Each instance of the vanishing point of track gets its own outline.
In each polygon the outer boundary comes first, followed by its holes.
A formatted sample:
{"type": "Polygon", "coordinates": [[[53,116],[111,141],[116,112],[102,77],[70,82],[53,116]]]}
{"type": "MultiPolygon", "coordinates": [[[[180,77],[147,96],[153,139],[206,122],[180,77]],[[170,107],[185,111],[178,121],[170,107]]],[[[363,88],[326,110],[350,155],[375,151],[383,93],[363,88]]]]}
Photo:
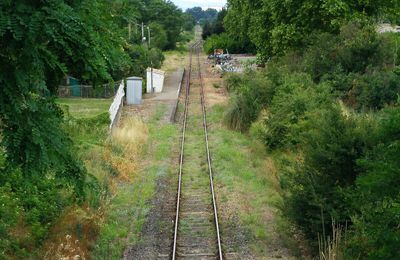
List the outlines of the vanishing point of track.
{"type": "Polygon", "coordinates": [[[189,56],[190,54],[189,68],[186,75],[185,95],[181,145],[179,169],[179,176],[176,207],[176,214],[174,232],[174,238],[172,252],[172,259],[223,259],[215,194],[213,180],[213,176],[209,146],[206,109],[205,103],[203,78],[201,73],[200,54],[200,50],[201,42],[200,41],[191,46],[189,56]],[[193,88],[192,93],[199,92],[199,95],[191,97],[191,81],[193,75],[192,60],[194,51],[197,58],[198,67],[197,74],[197,80],[199,88],[193,88]],[[194,114],[189,117],[189,108],[192,104],[191,112],[194,114]],[[191,150],[184,148],[191,146],[191,150]],[[198,131],[199,128],[203,128],[203,131],[198,131]]]}

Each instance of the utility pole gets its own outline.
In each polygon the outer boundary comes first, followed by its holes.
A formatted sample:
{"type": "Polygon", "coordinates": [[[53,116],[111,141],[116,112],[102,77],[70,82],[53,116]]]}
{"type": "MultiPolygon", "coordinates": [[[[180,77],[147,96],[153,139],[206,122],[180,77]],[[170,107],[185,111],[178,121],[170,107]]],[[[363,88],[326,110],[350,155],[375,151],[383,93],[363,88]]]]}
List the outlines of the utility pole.
{"type": "Polygon", "coordinates": [[[142,42],[143,42],[145,38],[144,33],[144,25],[143,21],[141,25],[142,35],[142,42]]]}
{"type": "Polygon", "coordinates": [[[151,38],[151,30],[149,26],[147,26],[148,32],[148,47],[150,50],[151,38]]]}
{"type": "Polygon", "coordinates": [[[128,38],[130,41],[131,37],[131,22],[129,22],[128,27],[128,38]]]}
{"type": "Polygon", "coordinates": [[[396,66],[398,55],[398,49],[399,51],[398,44],[398,37],[396,37],[395,53],[394,58],[394,66],[396,66]]]}

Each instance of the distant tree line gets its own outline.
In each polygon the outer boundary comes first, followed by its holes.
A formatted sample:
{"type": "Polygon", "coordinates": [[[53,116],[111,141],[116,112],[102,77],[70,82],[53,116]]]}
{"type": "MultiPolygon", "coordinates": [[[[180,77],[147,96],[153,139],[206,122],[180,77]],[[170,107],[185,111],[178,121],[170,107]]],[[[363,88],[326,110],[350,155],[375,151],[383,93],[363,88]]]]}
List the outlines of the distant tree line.
{"type": "Polygon", "coordinates": [[[210,8],[204,10],[200,7],[195,7],[187,9],[185,13],[191,15],[194,19],[196,23],[204,24],[204,23],[212,21],[216,19],[218,14],[218,12],[216,9],[210,8]]]}

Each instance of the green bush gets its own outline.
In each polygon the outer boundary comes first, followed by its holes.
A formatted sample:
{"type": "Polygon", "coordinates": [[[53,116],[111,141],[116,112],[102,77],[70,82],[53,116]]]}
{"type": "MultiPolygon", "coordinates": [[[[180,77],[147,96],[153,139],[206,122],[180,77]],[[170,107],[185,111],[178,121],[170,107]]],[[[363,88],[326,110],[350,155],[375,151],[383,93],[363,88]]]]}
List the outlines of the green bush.
{"type": "Polygon", "coordinates": [[[237,41],[226,33],[222,33],[218,35],[214,34],[207,38],[204,44],[204,49],[207,54],[212,54],[214,51],[214,49],[221,49],[228,50],[230,54],[231,53],[247,53],[247,50],[242,46],[240,42],[237,41]]]}
{"type": "MultiPolygon", "coordinates": [[[[72,204],[75,200],[73,187],[64,182],[63,178],[56,178],[56,173],[49,170],[44,177],[38,175],[27,178],[20,169],[11,169],[5,165],[0,165],[1,172],[0,179],[0,237],[0,259],[7,259],[11,256],[19,258],[27,258],[32,257],[33,252],[28,251],[29,248],[37,248],[47,236],[49,227],[53,224],[55,219],[59,216],[66,205],[72,204]]],[[[64,169],[67,173],[72,175],[76,172],[75,163],[70,163],[70,169],[64,169]]],[[[0,160],[5,157],[0,153],[0,160]]]]}
{"type": "Polygon", "coordinates": [[[308,74],[300,73],[294,73],[296,74],[287,75],[284,82],[277,90],[267,111],[268,111],[267,116],[264,122],[266,129],[264,139],[266,146],[272,149],[286,146],[287,145],[295,145],[299,143],[300,139],[301,128],[299,124],[302,120],[306,120],[306,112],[315,109],[323,108],[325,104],[331,102],[330,89],[329,85],[323,84],[317,86],[308,74]]]}
{"type": "Polygon", "coordinates": [[[357,162],[363,172],[357,179],[355,189],[351,191],[350,196],[352,204],[349,208],[353,209],[352,221],[354,225],[351,232],[351,236],[349,248],[350,256],[365,259],[400,259],[400,253],[399,249],[400,231],[399,227],[400,219],[400,193],[398,188],[400,185],[400,107],[387,109],[379,123],[376,140],[377,144],[374,148],[367,152],[365,156],[357,162]]]}
{"type": "Polygon", "coordinates": [[[393,105],[397,99],[397,95],[400,94],[400,74],[397,74],[392,71],[376,71],[368,72],[362,75],[356,74],[350,77],[352,85],[350,90],[345,97],[345,102],[357,110],[368,109],[378,110],[383,108],[388,105],[393,105]]]}
{"type": "Polygon", "coordinates": [[[231,102],[230,103],[225,114],[225,121],[230,128],[241,131],[247,131],[253,122],[258,118],[261,111],[270,103],[275,91],[275,86],[272,81],[268,80],[265,75],[254,72],[249,72],[242,76],[232,75],[227,81],[227,88],[232,94],[231,102]]]}
{"type": "Polygon", "coordinates": [[[350,222],[350,215],[351,209],[346,200],[346,195],[343,190],[353,185],[359,172],[356,162],[370,145],[370,135],[372,126],[367,123],[361,123],[354,119],[345,117],[339,106],[335,105],[324,109],[317,109],[309,113],[301,139],[301,148],[304,159],[298,165],[294,173],[289,174],[285,177],[289,182],[285,202],[284,213],[299,226],[312,241],[317,241],[317,236],[331,233],[331,221],[335,219],[335,222],[344,226],[350,222]]]}
{"type": "MultiPolygon", "coordinates": [[[[18,197],[16,197],[11,188],[9,184],[0,186],[0,238],[0,259],[6,259],[10,249],[15,246],[17,242],[17,238],[11,235],[11,230],[15,229],[21,216],[22,210],[21,204],[18,197]]],[[[5,166],[5,160],[4,156],[0,151],[0,169],[2,173],[7,175],[16,174],[8,171],[5,166]]]]}
{"type": "Polygon", "coordinates": [[[342,27],[339,35],[325,33],[314,35],[310,45],[304,52],[303,63],[305,70],[311,74],[314,80],[318,82],[326,75],[338,73],[346,75],[350,73],[365,73],[369,67],[385,68],[389,64],[393,64],[395,41],[386,37],[377,34],[374,26],[362,26],[357,23],[350,23],[342,27]]]}
{"type": "Polygon", "coordinates": [[[162,63],[165,58],[161,50],[156,48],[149,49],[142,45],[131,45],[127,51],[131,59],[135,61],[135,66],[131,68],[129,73],[132,75],[145,76],[145,72],[147,68],[151,66],[154,68],[160,68],[162,63]]]}

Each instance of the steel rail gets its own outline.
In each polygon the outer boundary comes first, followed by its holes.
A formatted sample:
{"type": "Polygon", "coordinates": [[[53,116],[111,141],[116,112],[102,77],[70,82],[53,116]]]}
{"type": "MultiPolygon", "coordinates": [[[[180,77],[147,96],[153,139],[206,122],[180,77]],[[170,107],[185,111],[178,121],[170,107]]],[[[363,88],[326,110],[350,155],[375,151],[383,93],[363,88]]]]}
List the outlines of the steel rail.
{"type": "Polygon", "coordinates": [[[194,45],[190,47],[189,67],[186,79],[186,89],[184,117],[183,121],[181,146],[180,157],[179,171],[178,184],[177,199],[176,214],[174,231],[174,235],[173,250],[172,259],[175,260],[176,258],[177,241],[178,229],[179,216],[180,208],[181,194],[182,180],[182,176],[184,157],[184,148],[186,132],[187,122],[188,108],[189,98],[190,84],[192,64],[192,49],[194,45]]]}
{"type": "Polygon", "coordinates": [[[207,158],[209,171],[210,181],[210,185],[212,196],[212,201],[214,213],[214,219],[216,228],[218,247],[218,251],[219,259],[222,260],[223,258],[218,217],[216,202],[215,192],[214,191],[213,176],[211,164],[211,157],[209,148],[207,120],[204,94],[203,79],[201,73],[199,46],[201,44],[201,40],[192,45],[189,49],[189,68],[187,72],[186,78],[186,82],[185,89],[186,87],[184,116],[183,120],[182,133],[180,156],[179,171],[178,182],[177,201],[175,222],[174,233],[173,250],[172,255],[172,260],[175,260],[177,255],[177,244],[178,234],[179,218],[181,197],[182,183],[182,178],[184,159],[184,149],[186,137],[186,133],[188,113],[189,102],[190,86],[192,67],[193,52],[196,51],[197,53],[199,76],[201,89],[200,93],[201,97],[201,101],[203,116],[203,124],[205,136],[207,158]]]}
{"type": "Polygon", "coordinates": [[[214,189],[213,176],[211,157],[210,153],[209,144],[208,134],[207,117],[205,100],[204,89],[203,76],[202,78],[200,59],[200,52],[199,48],[197,48],[198,69],[199,69],[198,76],[199,74],[200,84],[201,102],[203,114],[203,123],[204,131],[206,146],[207,159],[208,163],[210,181],[210,185],[212,196],[212,200],[214,213],[214,217],[216,229],[218,246],[219,259],[222,260],[223,256],[221,242],[219,225],[218,216],[218,212],[216,202],[216,198],[214,189]]]}

